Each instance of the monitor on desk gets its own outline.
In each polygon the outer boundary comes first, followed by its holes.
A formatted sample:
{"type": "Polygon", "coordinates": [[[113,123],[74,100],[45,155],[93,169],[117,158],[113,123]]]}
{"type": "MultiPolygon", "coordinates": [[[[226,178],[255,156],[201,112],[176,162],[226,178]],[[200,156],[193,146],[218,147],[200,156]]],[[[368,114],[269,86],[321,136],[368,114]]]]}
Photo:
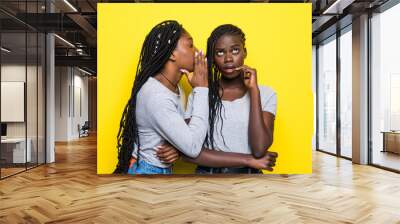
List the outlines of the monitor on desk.
{"type": "Polygon", "coordinates": [[[4,138],[7,136],[7,124],[3,123],[1,123],[1,137],[4,138]]]}

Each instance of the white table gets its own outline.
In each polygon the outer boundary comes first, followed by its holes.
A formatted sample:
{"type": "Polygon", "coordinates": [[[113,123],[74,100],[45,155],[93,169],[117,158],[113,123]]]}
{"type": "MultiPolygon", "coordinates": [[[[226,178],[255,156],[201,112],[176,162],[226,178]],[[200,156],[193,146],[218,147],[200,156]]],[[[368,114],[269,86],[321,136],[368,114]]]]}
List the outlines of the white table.
{"type": "Polygon", "coordinates": [[[2,149],[3,151],[3,147],[14,147],[12,148],[13,154],[12,152],[13,158],[12,162],[15,163],[20,163],[31,162],[31,148],[32,142],[30,138],[28,138],[25,142],[25,138],[8,138],[4,139],[1,139],[2,149]],[[25,151],[25,146],[26,142],[28,143],[26,149],[26,154],[25,151]]]}

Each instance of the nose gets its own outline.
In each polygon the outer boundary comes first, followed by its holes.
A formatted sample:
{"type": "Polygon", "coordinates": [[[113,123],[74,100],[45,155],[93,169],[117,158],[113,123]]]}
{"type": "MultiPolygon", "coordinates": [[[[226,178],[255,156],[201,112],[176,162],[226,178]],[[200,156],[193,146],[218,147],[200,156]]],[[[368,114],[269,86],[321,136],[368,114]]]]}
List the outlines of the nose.
{"type": "Polygon", "coordinates": [[[229,52],[225,54],[224,61],[226,63],[234,61],[233,60],[232,56],[229,52]]]}

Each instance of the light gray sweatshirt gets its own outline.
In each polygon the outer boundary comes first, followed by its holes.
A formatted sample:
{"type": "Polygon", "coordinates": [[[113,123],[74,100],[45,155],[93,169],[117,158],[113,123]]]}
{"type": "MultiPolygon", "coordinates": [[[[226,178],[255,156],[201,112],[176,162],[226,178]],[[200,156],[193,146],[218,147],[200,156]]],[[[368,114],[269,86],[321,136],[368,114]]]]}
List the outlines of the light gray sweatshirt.
{"type": "MultiPolygon", "coordinates": [[[[174,93],[154,78],[150,77],[148,81],[143,86],[139,92],[137,97],[136,112],[136,119],[139,132],[140,149],[139,151],[141,159],[155,166],[163,168],[170,167],[170,164],[163,163],[157,158],[155,146],[162,145],[166,140],[177,149],[187,156],[193,158],[198,156],[202,148],[208,129],[208,117],[209,113],[208,106],[208,88],[204,87],[197,87],[192,90],[192,109],[191,120],[188,125],[184,120],[184,109],[181,102],[181,94],[174,93]]],[[[137,157],[137,145],[132,156],[137,157]]]]}

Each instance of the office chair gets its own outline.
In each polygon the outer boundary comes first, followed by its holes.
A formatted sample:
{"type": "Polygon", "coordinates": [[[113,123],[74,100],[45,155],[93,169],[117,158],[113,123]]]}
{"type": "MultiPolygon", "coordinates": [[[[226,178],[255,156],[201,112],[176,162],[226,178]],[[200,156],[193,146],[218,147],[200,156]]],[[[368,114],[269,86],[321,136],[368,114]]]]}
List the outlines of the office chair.
{"type": "Polygon", "coordinates": [[[78,125],[79,134],[79,138],[82,137],[86,137],[90,134],[88,132],[90,128],[89,121],[85,121],[84,125],[81,128],[79,124],[78,125]]]}

